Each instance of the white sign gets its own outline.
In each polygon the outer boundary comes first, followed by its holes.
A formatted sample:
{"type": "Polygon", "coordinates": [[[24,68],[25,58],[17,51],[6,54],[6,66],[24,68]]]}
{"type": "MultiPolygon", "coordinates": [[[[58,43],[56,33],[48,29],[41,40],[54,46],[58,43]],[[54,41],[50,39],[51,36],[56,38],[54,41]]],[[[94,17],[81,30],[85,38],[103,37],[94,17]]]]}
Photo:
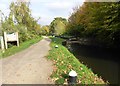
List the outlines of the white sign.
{"type": "Polygon", "coordinates": [[[11,33],[13,34],[6,34],[7,38],[7,41],[16,41],[17,39],[17,37],[15,33],[11,33]]]}
{"type": "Polygon", "coordinates": [[[12,42],[16,41],[17,42],[17,46],[19,46],[19,45],[18,32],[13,33],[11,34],[7,34],[5,31],[4,34],[4,40],[6,50],[8,47],[7,42],[12,42]]]}

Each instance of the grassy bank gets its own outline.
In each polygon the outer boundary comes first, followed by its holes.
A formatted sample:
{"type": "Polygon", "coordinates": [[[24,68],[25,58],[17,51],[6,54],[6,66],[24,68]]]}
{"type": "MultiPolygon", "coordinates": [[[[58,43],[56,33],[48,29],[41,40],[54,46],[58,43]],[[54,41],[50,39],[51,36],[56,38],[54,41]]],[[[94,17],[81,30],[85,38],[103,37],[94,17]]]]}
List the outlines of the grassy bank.
{"type": "Polygon", "coordinates": [[[65,48],[62,44],[63,39],[57,38],[50,38],[52,39],[51,48],[52,48],[49,52],[48,58],[52,60],[54,64],[54,68],[53,72],[51,76],[52,78],[56,83],[57,84],[67,84],[68,76],[68,75],[71,70],[75,70],[76,71],[78,75],[77,82],[79,84],[105,84],[105,83],[102,79],[97,76],[97,74],[94,74],[91,69],[87,69],[89,68],[87,67],[76,59],[77,58],[66,49],[68,48],[65,48]],[[55,48],[55,45],[58,45],[58,48],[55,48]]]}
{"type": "Polygon", "coordinates": [[[7,49],[7,51],[6,49],[4,53],[2,53],[2,58],[4,58],[8,56],[12,55],[23,50],[36,43],[42,39],[42,37],[38,37],[38,38],[27,41],[26,41],[22,43],[21,43],[19,47],[15,46],[12,47],[7,49]]]}

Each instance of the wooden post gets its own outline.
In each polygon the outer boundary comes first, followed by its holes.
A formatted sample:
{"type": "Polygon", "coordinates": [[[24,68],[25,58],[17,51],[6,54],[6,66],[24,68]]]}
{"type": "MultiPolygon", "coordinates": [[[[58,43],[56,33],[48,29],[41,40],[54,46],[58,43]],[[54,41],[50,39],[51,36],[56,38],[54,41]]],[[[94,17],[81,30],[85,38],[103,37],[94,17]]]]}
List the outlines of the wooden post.
{"type": "Polygon", "coordinates": [[[4,32],[4,36],[5,48],[6,50],[8,48],[7,43],[7,37],[6,32],[4,32]]]}
{"type": "Polygon", "coordinates": [[[1,44],[1,48],[4,52],[4,43],[2,35],[0,40],[1,44]]]}
{"type": "Polygon", "coordinates": [[[14,33],[16,34],[17,45],[19,48],[19,43],[18,32],[14,33]]]}

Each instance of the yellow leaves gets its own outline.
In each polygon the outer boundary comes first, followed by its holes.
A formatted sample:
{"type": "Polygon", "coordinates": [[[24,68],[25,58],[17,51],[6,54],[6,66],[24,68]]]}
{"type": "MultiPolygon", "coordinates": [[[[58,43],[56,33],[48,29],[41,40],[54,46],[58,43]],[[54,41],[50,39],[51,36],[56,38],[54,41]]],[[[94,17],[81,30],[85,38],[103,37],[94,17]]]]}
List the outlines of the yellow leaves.
{"type": "Polygon", "coordinates": [[[94,81],[94,84],[96,84],[96,81],[94,81]]]}
{"type": "Polygon", "coordinates": [[[74,68],[72,66],[72,65],[69,64],[68,67],[70,69],[74,68]]]}
{"type": "Polygon", "coordinates": [[[58,76],[57,78],[53,78],[52,81],[55,81],[59,79],[58,76]]]}
{"type": "Polygon", "coordinates": [[[67,74],[67,72],[68,71],[64,70],[64,74],[67,74]]]}
{"type": "Polygon", "coordinates": [[[80,70],[83,70],[82,66],[81,68],[80,66],[80,70]]]}
{"type": "Polygon", "coordinates": [[[61,63],[63,64],[65,62],[62,61],[61,63]]]}
{"type": "Polygon", "coordinates": [[[66,84],[67,86],[68,82],[66,78],[64,84],[66,84]]]}
{"type": "Polygon", "coordinates": [[[56,68],[58,67],[54,66],[53,71],[54,72],[58,69],[56,68]]]}
{"type": "Polygon", "coordinates": [[[80,80],[78,80],[79,85],[82,81],[80,80]]]}
{"type": "Polygon", "coordinates": [[[56,61],[54,59],[53,62],[54,66],[56,63],[56,61]]]}
{"type": "Polygon", "coordinates": [[[63,62],[62,60],[60,65],[63,65],[64,64],[64,60],[63,62]]]}

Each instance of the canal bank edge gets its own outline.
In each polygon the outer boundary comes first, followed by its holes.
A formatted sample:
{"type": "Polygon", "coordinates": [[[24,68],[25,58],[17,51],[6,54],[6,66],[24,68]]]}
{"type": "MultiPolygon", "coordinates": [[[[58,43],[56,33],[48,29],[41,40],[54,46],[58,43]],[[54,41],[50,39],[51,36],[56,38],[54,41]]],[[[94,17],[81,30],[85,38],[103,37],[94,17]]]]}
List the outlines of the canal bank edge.
{"type": "Polygon", "coordinates": [[[108,84],[108,82],[105,82],[102,78],[97,76],[97,74],[94,74],[91,69],[90,69],[86,66],[80,62],[79,63],[78,59],[75,59],[77,58],[66,49],[68,48],[66,48],[62,45],[63,39],[54,37],[52,37],[51,50],[49,51],[49,55],[46,57],[52,60],[54,64],[54,68],[53,72],[51,76],[53,80],[54,81],[58,84],[67,84],[68,82],[68,77],[69,77],[68,75],[71,70],[75,70],[77,73],[78,74],[77,79],[77,84],[108,84]],[[58,48],[55,48],[55,45],[58,45],[58,48]]]}

